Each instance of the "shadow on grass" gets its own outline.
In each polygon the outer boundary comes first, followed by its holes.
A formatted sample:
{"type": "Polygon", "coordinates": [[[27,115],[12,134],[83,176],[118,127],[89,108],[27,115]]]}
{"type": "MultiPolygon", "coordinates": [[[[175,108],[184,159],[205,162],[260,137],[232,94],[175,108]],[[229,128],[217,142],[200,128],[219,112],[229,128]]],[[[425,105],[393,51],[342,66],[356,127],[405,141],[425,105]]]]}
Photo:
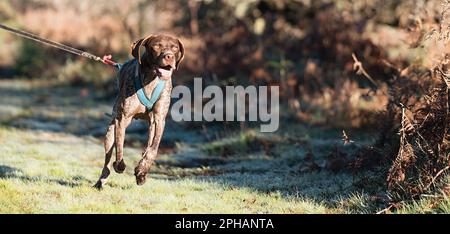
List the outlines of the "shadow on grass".
{"type": "MultiPolygon", "coordinates": [[[[151,168],[149,177],[156,180],[161,178],[170,180],[187,179],[202,182],[208,182],[222,186],[226,189],[246,189],[271,196],[275,194],[285,199],[308,199],[335,208],[346,202],[352,202],[361,203],[355,209],[361,208],[361,213],[373,212],[383,206],[385,201],[385,187],[384,178],[377,169],[367,170],[347,168],[356,156],[363,145],[343,145],[339,135],[339,130],[330,131],[325,133],[322,129],[315,129],[309,126],[305,131],[314,137],[306,137],[289,135],[289,137],[271,136],[236,136],[232,139],[224,139],[195,146],[198,151],[182,150],[162,159],[156,160],[156,165],[151,168]]],[[[282,129],[283,134],[292,132],[282,129]]]]}
{"type": "Polygon", "coordinates": [[[0,88],[0,120],[0,124],[22,129],[27,129],[69,133],[80,136],[85,135],[103,135],[108,123],[111,120],[104,114],[110,112],[111,108],[104,108],[110,103],[105,101],[99,101],[95,94],[95,91],[87,88],[62,86],[51,86],[23,81],[14,81],[8,82],[2,81],[0,88]]]}
{"type": "Polygon", "coordinates": [[[23,175],[23,171],[19,169],[3,165],[0,165],[0,179],[18,179],[24,182],[30,183],[41,182],[51,183],[69,187],[79,187],[87,184],[94,183],[82,176],[77,175],[68,180],[49,178],[41,176],[33,176],[23,175]]]}

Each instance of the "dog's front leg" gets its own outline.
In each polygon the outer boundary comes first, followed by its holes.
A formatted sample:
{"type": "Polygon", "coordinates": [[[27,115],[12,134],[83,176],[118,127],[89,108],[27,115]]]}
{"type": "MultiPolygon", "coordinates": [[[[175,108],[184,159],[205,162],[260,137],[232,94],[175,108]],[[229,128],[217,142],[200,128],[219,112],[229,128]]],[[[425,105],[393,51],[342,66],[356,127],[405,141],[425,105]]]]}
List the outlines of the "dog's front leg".
{"type": "Polygon", "coordinates": [[[149,135],[147,146],[143,154],[143,156],[135,170],[136,181],[138,185],[143,185],[146,180],[146,175],[149,171],[150,167],[156,158],[159,145],[161,140],[165,125],[165,117],[159,116],[157,114],[153,122],[154,123],[150,122],[149,135]]]}
{"type": "Polygon", "coordinates": [[[126,167],[126,166],[123,159],[123,150],[125,137],[125,133],[126,129],[131,122],[132,118],[131,118],[123,115],[118,118],[115,119],[115,134],[116,156],[116,160],[113,164],[113,166],[114,170],[118,173],[123,173],[126,167]]]}

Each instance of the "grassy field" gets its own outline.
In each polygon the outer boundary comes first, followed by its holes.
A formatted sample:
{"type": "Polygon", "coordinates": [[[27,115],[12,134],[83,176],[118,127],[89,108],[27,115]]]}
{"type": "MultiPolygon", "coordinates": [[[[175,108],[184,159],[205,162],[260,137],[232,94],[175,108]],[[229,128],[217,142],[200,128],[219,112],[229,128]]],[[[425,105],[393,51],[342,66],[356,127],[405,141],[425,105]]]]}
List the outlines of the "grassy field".
{"type": "MultiPolygon", "coordinates": [[[[346,171],[334,172],[317,168],[327,168],[329,152],[337,147],[346,153],[356,149],[342,146],[340,131],[304,126],[299,124],[284,126],[275,134],[261,135],[251,130],[227,134],[226,136],[208,140],[202,132],[188,126],[172,122],[168,122],[157,163],[152,169],[146,184],[140,187],[135,184],[133,169],[139,159],[145,137],[145,125],[137,122],[129,128],[124,156],[128,167],[123,175],[112,173],[105,189],[99,192],[92,187],[99,175],[103,161],[102,135],[107,123],[112,101],[105,99],[86,88],[70,88],[56,83],[2,80],[0,87],[0,213],[374,213],[388,206],[383,186],[385,180],[372,171],[353,173],[346,171]],[[307,158],[314,154],[314,160],[307,158]]],[[[446,198],[438,203],[425,199],[415,203],[405,203],[396,213],[421,213],[450,212],[450,200],[446,198]]],[[[363,145],[372,143],[375,138],[368,135],[354,133],[354,139],[363,145]]]]}

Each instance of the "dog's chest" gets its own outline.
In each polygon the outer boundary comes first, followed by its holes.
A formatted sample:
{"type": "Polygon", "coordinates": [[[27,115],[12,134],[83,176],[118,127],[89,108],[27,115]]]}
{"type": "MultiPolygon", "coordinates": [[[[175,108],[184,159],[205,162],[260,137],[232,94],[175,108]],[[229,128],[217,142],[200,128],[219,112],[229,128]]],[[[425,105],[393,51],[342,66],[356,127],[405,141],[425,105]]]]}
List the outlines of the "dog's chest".
{"type": "MultiPolygon", "coordinates": [[[[145,95],[149,98],[152,97],[153,91],[154,93],[157,86],[160,81],[160,78],[156,77],[151,77],[153,78],[145,78],[145,79],[143,83],[143,87],[145,95]]],[[[165,80],[164,87],[162,91],[159,96],[161,97],[165,92],[170,92],[170,91],[172,85],[170,77],[169,79],[165,80]]]]}
{"type": "Polygon", "coordinates": [[[152,73],[142,74],[141,72],[140,77],[136,75],[136,63],[131,63],[122,70],[122,76],[125,82],[123,82],[123,91],[125,91],[123,98],[120,104],[127,115],[145,114],[149,111],[148,106],[152,106],[151,110],[155,108],[159,110],[166,108],[166,106],[170,105],[170,95],[172,87],[172,83],[171,78],[167,79],[163,82],[152,73]]]}
{"type": "Polygon", "coordinates": [[[156,87],[158,82],[158,79],[155,77],[145,77],[142,83],[144,91],[147,97],[150,97],[153,91],[156,87]]]}

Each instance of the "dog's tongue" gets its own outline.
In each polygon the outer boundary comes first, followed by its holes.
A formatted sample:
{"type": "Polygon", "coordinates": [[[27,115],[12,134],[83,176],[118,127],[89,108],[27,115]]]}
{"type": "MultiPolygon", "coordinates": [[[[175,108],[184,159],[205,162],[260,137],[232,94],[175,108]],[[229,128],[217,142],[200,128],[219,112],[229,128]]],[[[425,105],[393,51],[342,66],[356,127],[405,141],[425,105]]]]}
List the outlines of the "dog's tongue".
{"type": "Polygon", "coordinates": [[[158,70],[162,77],[171,77],[173,72],[173,69],[172,68],[169,70],[164,69],[160,68],[158,70]]]}

